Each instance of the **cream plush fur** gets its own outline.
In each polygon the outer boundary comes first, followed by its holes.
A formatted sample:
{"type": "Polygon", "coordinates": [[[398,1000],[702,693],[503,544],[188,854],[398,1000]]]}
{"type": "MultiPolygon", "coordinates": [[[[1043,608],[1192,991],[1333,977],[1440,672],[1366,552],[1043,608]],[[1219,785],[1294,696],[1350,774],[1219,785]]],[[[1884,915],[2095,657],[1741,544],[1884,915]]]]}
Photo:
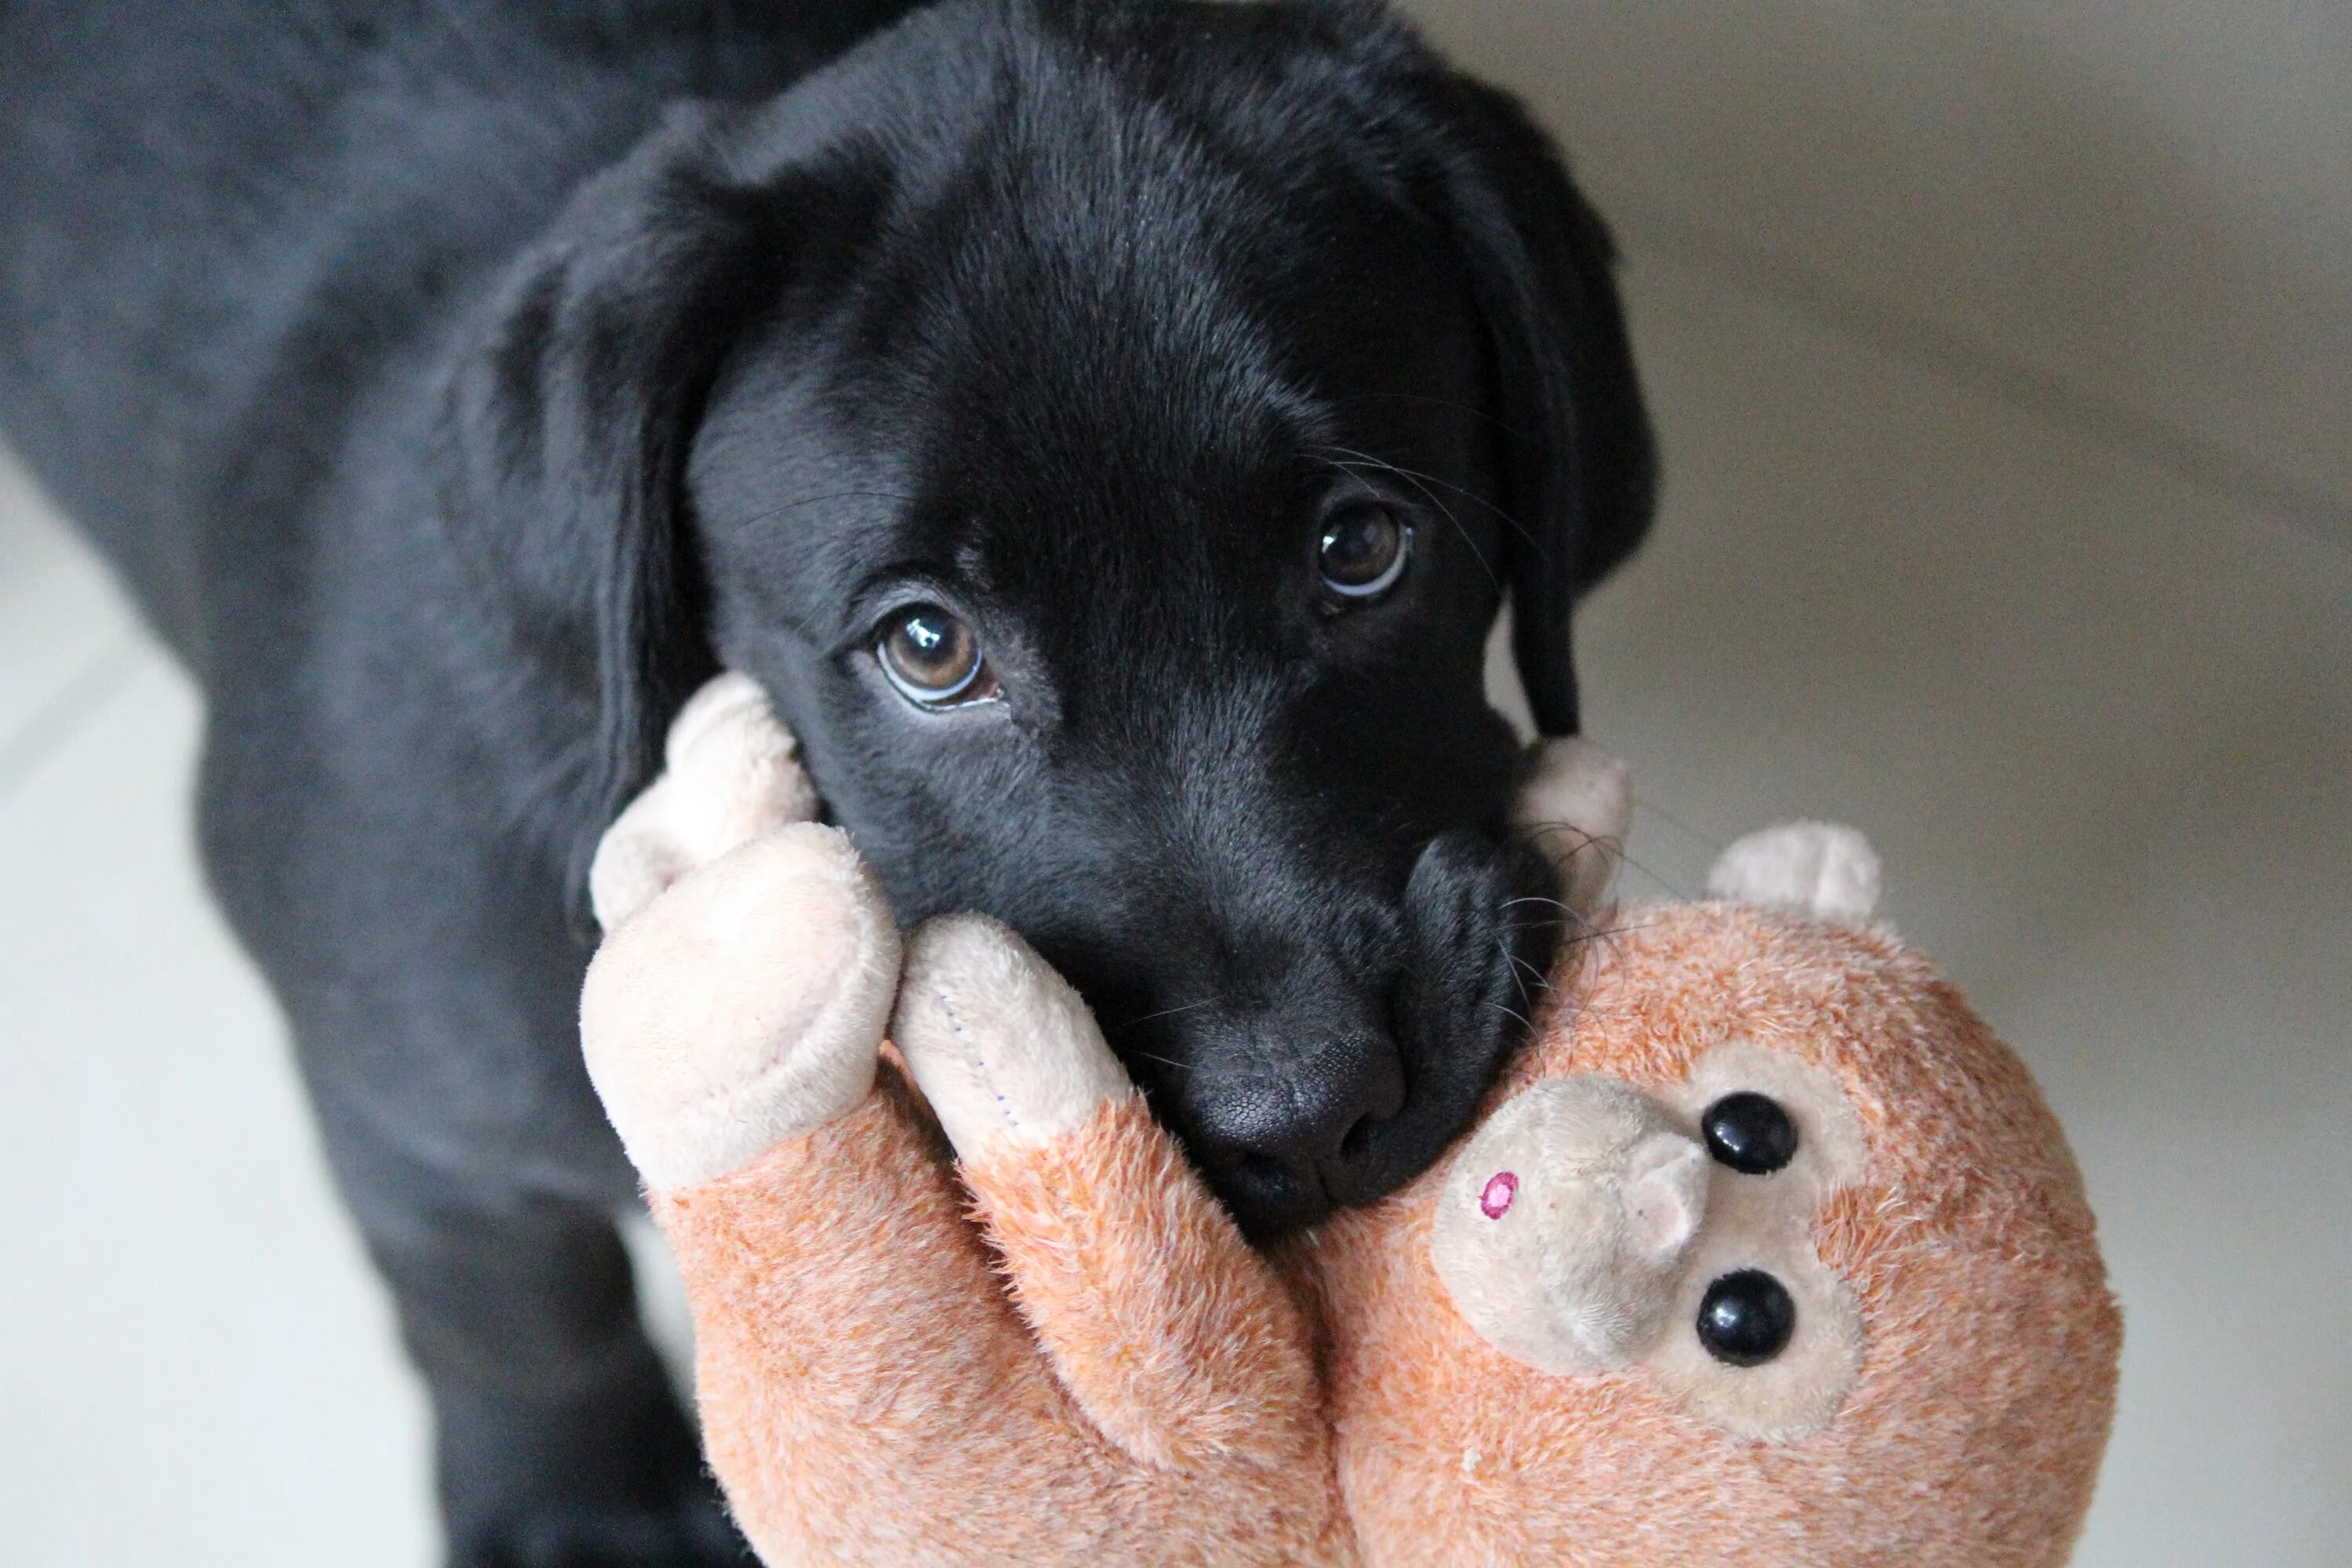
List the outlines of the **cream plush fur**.
{"type": "Polygon", "coordinates": [[[1685,1263],[1706,1219],[1710,1163],[1704,1145],[1660,1102],[1615,1079],[1580,1075],[1535,1085],[1496,1110],[1452,1159],[1444,1207],[1447,1213],[1478,1213],[1481,1223],[1437,1226],[1431,1237],[1432,1261],[1458,1310],[1496,1350],[1535,1367],[1564,1374],[1622,1368],[1664,1339],[1685,1263]],[[1501,1172],[1513,1180],[1507,1208],[1495,1214],[1486,1189],[1501,1172]]]}
{"type": "Polygon", "coordinates": [[[1875,851],[1859,832],[1839,824],[1801,823],[1763,830],[1742,837],[1727,847],[1709,875],[1708,892],[1713,898],[1788,910],[1832,921],[1855,924],[1869,919],[1880,896],[1881,867],[1875,851]]]}
{"type": "Polygon", "coordinates": [[[814,818],[819,807],[814,791],[797,762],[797,742],[774,719],[765,695],[750,677],[730,671],[710,681],[684,707],[667,737],[664,774],[634,803],[601,842],[590,870],[592,909],[603,929],[610,931],[688,872],[773,829],[814,818]]]}
{"type": "Polygon", "coordinates": [[[1530,777],[1520,792],[1513,821],[1552,861],[1561,879],[1564,900],[1575,910],[1587,912],[1603,901],[1632,825],[1633,798],[1630,773],[1623,763],[1580,738],[1569,737],[1538,742],[1530,777]]]}
{"type": "Polygon", "coordinates": [[[923,927],[908,949],[893,1032],[918,1087],[958,1152],[974,1155],[1003,1144],[1043,1144],[1079,1128],[1108,1102],[1132,1097],[1134,1089],[1081,999],[1061,976],[997,922],[975,915],[937,920],[923,927]],[[988,1051],[984,1043],[1027,1036],[1031,1047],[1016,1052],[988,1051]]]}
{"type": "Polygon", "coordinates": [[[593,962],[583,987],[583,1014],[600,1026],[583,1034],[588,1070],[633,1162],[651,1185],[674,1188],[732,1172],[782,1140],[799,1137],[843,1115],[866,1097],[875,1079],[876,1051],[898,990],[899,939],[877,884],[843,834],[814,824],[787,825],[731,848],[695,874],[694,898],[658,897],[626,920],[593,962]]]}
{"type": "MultiPolygon", "coordinates": [[[[1531,1042],[1452,1155],[1387,1202],[1340,1215],[1271,1260],[1251,1251],[1143,1108],[1076,995],[1009,931],[971,917],[933,923],[900,948],[879,892],[838,834],[783,825],[782,797],[732,817],[766,825],[745,845],[670,841],[607,847],[667,887],[612,931],[583,993],[583,1036],[593,1073],[678,1257],[698,1325],[698,1372],[709,1457],[751,1540],[768,1563],[1474,1564],[2049,1565],[2063,1562],[2086,1507],[2111,1417],[2120,1331],[2077,1173],[2029,1077],[1933,968],[1858,919],[1878,872],[1859,836],[1808,826],[1745,842],[1718,870],[1734,900],[1629,912],[1563,954],[1531,1042]],[[1786,1345],[1755,1366],[1718,1361],[1695,1331],[1710,1284],[1744,1269],[1769,1272],[1795,1305],[1786,1345]],[[1795,1156],[1770,1174],[1740,1173],[1706,1153],[1706,1110],[1734,1091],[1769,1096],[1797,1131],[1795,1156]],[[887,1025],[908,1071],[880,1070],[887,1025]]],[[[1604,885],[1587,847],[1622,835],[1630,797],[1622,771],[1580,744],[1553,743],[1523,816],[1550,828],[1566,887],[1594,901],[1604,885]]],[[[696,823],[677,773],[664,805],[615,826],[616,837],[696,823]]]]}

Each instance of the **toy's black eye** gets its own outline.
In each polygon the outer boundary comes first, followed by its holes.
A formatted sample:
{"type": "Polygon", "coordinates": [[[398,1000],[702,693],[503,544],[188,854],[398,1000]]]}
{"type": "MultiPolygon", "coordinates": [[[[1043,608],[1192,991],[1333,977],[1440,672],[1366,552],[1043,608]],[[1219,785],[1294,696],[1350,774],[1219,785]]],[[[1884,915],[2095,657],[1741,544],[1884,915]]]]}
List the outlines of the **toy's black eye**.
{"type": "Polygon", "coordinates": [[[934,708],[961,705],[996,694],[977,636],[966,623],[944,610],[927,604],[900,612],[884,627],[876,652],[886,676],[901,694],[920,706],[934,708]]]}
{"type": "Polygon", "coordinates": [[[1740,1091],[1723,1097],[1708,1108],[1702,1118],[1702,1129],[1709,1150],[1715,1160],[1744,1174],[1768,1174],[1786,1167],[1794,1158],[1799,1147],[1798,1131],[1783,1107],[1767,1096],[1750,1091],[1740,1091]]]}
{"type": "Polygon", "coordinates": [[[1332,592],[1349,600],[1368,600],[1387,592],[1402,577],[1411,555],[1412,530],[1384,507],[1362,504],[1335,514],[1326,524],[1320,545],[1319,564],[1324,584],[1332,592]]]}
{"type": "Polygon", "coordinates": [[[1748,1269],[1725,1275],[1713,1281],[1703,1298],[1696,1326],[1700,1342],[1714,1358],[1734,1367],[1754,1367],[1774,1359],[1789,1345],[1796,1324],[1796,1306],[1788,1291],[1777,1279],[1760,1270],[1748,1269]]]}

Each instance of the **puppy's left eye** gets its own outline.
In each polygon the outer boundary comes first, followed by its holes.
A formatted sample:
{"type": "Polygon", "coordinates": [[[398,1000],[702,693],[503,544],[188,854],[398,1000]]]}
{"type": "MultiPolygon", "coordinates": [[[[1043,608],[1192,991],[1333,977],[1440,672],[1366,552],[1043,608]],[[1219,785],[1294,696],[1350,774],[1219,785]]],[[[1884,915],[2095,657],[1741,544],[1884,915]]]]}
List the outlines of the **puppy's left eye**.
{"type": "Polygon", "coordinates": [[[898,692],[920,707],[935,709],[963,705],[994,696],[996,688],[977,636],[965,622],[936,605],[923,605],[899,613],[883,630],[876,652],[885,674],[898,692]]]}
{"type": "Polygon", "coordinates": [[[1333,593],[1349,601],[1369,601],[1389,591],[1402,575],[1412,554],[1412,530],[1386,507],[1361,504],[1335,514],[1327,521],[1321,540],[1319,562],[1323,584],[1333,593]]]}

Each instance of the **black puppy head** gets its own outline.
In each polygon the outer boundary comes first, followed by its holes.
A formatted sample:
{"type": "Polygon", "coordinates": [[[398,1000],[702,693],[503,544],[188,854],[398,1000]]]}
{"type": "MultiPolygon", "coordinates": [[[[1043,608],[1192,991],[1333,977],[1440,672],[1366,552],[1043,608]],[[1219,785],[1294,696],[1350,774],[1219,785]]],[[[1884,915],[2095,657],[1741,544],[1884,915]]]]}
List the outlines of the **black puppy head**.
{"type": "Polygon", "coordinates": [[[512,285],[451,398],[452,469],[496,508],[529,630],[581,690],[587,836],[643,778],[677,701],[719,661],[766,683],[831,806],[879,870],[904,920],[978,908],[1013,922],[1085,991],[1132,1068],[1247,1223],[1269,1230],[1375,1196],[1421,1170],[1460,1126],[1511,1042],[1556,938],[1546,874],[1505,827],[1518,750],[1482,695],[1482,647],[1506,590],[1517,604],[1518,659],[1543,728],[1574,730],[1570,604],[1638,541],[1650,515],[1651,450],[1599,225],[1515,106],[1444,69],[1373,7],[969,4],[929,10],[763,107],[686,112],[582,195],[512,285]]]}

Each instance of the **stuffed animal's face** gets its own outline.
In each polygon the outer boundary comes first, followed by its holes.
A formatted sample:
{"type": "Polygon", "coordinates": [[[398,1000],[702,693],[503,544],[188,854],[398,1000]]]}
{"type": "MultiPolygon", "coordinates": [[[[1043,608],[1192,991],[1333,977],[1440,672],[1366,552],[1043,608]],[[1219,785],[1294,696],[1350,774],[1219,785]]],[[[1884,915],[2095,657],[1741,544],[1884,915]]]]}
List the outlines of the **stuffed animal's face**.
{"type": "Polygon", "coordinates": [[[1394,1561],[2000,1564],[2063,1562],[2086,1505],[2109,1419],[2119,1333],[2078,1174],[2025,1070],[1929,967],[1879,935],[1727,904],[1643,910],[1569,966],[1535,1048],[1497,1090],[1486,1119],[1433,1171],[1383,1208],[1336,1220],[1318,1240],[1315,1263],[1333,1337],[1333,1384],[1344,1480],[1360,1529],[1394,1561]]]}

